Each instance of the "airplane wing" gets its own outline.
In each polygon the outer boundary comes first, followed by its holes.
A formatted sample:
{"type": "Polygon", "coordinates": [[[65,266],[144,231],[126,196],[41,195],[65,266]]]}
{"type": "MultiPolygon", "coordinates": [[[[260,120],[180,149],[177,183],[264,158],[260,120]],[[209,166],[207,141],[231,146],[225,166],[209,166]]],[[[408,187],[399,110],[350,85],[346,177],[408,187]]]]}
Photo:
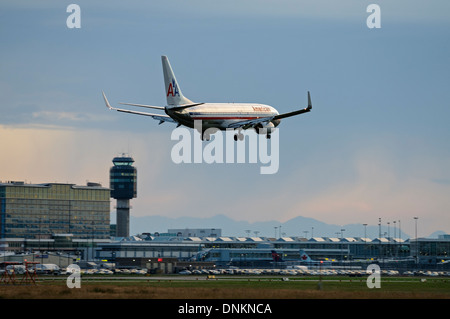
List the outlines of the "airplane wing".
{"type": "Polygon", "coordinates": [[[240,128],[247,129],[255,126],[258,124],[263,123],[267,123],[274,119],[275,116],[270,116],[272,117],[264,117],[256,119],[241,121],[229,124],[228,127],[231,128],[240,128]]]}
{"type": "Polygon", "coordinates": [[[163,110],[166,108],[159,106],[155,106],[140,104],[124,103],[119,102],[119,104],[134,106],[142,107],[144,108],[148,108],[159,109],[163,110]]]}
{"type": "Polygon", "coordinates": [[[286,113],[281,114],[274,116],[274,120],[280,119],[297,115],[302,114],[308,112],[312,109],[312,105],[311,100],[310,93],[308,90],[308,106],[304,109],[286,113]]]}
{"type": "Polygon", "coordinates": [[[287,113],[280,114],[273,117],[274,120],[285,118],[301,114],[308,112],[310,112],[311,108],[312,107],[307,107],[307,108],[300,110],[287,113]]]}
{"type": "MultiPolygon", "coordinates": [[[[167,115],[157,114],[153,114],[151,113],[134,111],[125,109],[115,108],[111,106],[104,92],[102,92],[105,103],[107,107],[111,110],[116,110],[116,111],[128,113],[152,117],[153,119],[158,120],[160,121],[159,125],[160,124],[164,122],[170,122],[178,124],[179,123],[167,115]]],[[[139,104],[141,105],[126,103],[120,103],[122,104],[138,106],[151,108],[164,109],[164,107],[157,107],[146,105],[139,104]]]]}
{"type": "Polygon", "coordinates": [[[247,129],[255,126],[261,123],[268,123],[273,120],[277,120],[297,115],[309,112],[312,108],[312,105],[310,96],[310,92],[308,90],[308,106],[304,109],[299,110],[268,117],[264,117],[256,119],[249,120],[236,122],[229,125],[228,127],[231,128],[240,128],[247,129]]]}

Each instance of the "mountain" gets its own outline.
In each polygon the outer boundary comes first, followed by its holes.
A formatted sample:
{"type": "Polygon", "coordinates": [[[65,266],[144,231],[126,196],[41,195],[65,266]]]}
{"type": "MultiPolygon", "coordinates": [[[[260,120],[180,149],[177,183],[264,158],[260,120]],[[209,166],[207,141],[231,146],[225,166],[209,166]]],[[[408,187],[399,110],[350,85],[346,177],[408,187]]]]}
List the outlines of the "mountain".
{"type": "Polygon", "coordinates": [[[437,238],[442,235],[447,235],[449,234],[443,231],[436,231],[434,232],[427,237],[428,238],[437,238]]]}
{"type": "MultiPolygon", "coordinates": [[[[270,221],[260,222],[236,221],[224,215],[217,215],[206,218],[186,217],[172,218],[161,216],[144,216],[140,217],[130,216],[130,235],[139,234],[144,232],[155,233],[153,232],[165,233],[169,229],[198,228],[217,228],[222,230],[222,236],[241,237],[251,236],[274,237],[289,237],[294,236],[310,238],[311,236],[318,237],[341,237],[341,229],[344,229],[343,233],[343,237],[363,237],[374,238],[379,237],[380,230],[378,225],[368,225],[365,230],[363,224],[349,224],[344,226],[324,223],[315,219],[299,216],[282,223],[278,221],[270,221]]],[[[394,231],[393,227],[381,226],[381,234],[388,234],[392,237],[399,237],[398,233],[398,229],[394,231]]],[[[411,237],[402,231],[401,238],[406,239],[411,237]]]]}

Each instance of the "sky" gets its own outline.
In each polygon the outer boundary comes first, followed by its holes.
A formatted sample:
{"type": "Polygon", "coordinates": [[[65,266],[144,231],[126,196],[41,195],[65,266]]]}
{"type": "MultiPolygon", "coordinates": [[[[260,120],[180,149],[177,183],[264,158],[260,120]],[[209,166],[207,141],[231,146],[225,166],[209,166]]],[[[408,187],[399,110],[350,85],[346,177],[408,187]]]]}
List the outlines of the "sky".
{"type": "Polygon", "coordinates": [[[297,216],[311,217],[332,224],[366,223],[373,225],[401,220],[402,231],[414,233],[414,217],[418,217],[418,236],[426,236],[438,229],[450,233],[450,124],[450,26],[448,1],[332,1],[257,0],[239,1],[176,0],[170,1],[43,1],[5,0],[0,6],[0,181],[22,180],[28,183],[65,182],[83,185],[89,180],[109,187],[109,169],[115,156],[126,153],[133,157],[138,171],[138,197],[132,200],[132,216],[206,217],[222,214],[234,219],[253,222],[271,220],[286,221],[297,216]],[[274,174],[260,175],[260,163],[175,164],[170,152],[177,142],[170,138],[175,126],[168,123],[160,125],[150,118],[110,111],[105,107],[101,94],[104,90],[114,107],[120,102],[166,105],[160,55],[168,55],[183,94],[194,102],[255,102],[274,106],[281,113],[306,107],[308,90],[312,94],[313,112],[283,120],[279,128],[279,170],[274,174]],[[72,2],[80,6],[81,28],[68,28],[66,21],[70,14],[66,9],[72,2]],[[372,3],[379,4],[381,28],[369,28],[367,6],[372,3]]]}

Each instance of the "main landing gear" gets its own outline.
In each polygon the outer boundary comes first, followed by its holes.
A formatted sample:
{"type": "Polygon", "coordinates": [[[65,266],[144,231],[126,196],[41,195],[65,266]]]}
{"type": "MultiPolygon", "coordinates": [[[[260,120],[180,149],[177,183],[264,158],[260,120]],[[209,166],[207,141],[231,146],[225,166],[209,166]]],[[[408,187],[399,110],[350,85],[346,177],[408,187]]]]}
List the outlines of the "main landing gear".
{"type": "Polygon", "coordinates": [[[209,133],[206,129],[206,131],[203,131],[201,135],[202,142],[203,141],[210,141],[210,131],[209,133]]]}
{"type": "MultiPolygon", "coordinates": [[[[210,132],[207,130],[206,130],[202,132],[201,136],[201,140],[204,141],[210,141],[211,132],[210,132]]],[[[241,131],[240,128],[237,133],[234,134],[234,141],[243,141],[244,139],[244,135],[241,131]]],[[[265,133],[267,139],[271,139],[271,135],[270,132],[266,132],[268,133],[265,133]]],[[[264,134],[263,132],[262,134],[264,134]]]]}
{"type": "Polygon", "coordinates": [[[240,130],[239,129],[238,134],[237,132],[234,136],[234,140],[236,141],[240,140],[238,141],[242,141],[244,139],[244,135],[242,134],[240,130]]]}
{"type": "MultiPolygon", "coordinates": [[[[238,141],[242,141],[244,139],[244,135],[240,132],[236,133],[234,136],[234,140],[236,141],[240,140],[238,141]]],[[[270,133],[266,133],[266,137],[267,139],[271,139],[271,135],[270,133]]]]}

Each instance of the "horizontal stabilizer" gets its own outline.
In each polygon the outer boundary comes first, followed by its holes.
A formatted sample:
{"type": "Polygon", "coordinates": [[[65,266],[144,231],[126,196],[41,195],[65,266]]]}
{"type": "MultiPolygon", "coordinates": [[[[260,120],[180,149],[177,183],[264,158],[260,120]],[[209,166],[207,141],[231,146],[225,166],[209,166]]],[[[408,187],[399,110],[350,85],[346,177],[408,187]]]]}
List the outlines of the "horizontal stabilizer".
{"type": "Polygon", "coordinates": [[[134,111],[125,109],[117,108],[112,107],[109,102],[104,92],[102,92],[105,103],[107,107],[111,110],[115,110],[121,112],[134,114],[146,116],[149,116],[156,120],[160,120],[160,124],[164,122],[166,122],[179,123],[167,115],[155,114],[151,113],[134,111]]]}
{"type": "Polygon", "coordinates": [[[156,120],[160,120],[160,124],[163,122],[167,122],[178,123],[170,117],[166,115],[155,114],[144,112],[140,112],[123,109],[113,108],[111,109],[121,112],[140,115],[147,116],[149,116],[156,120]]]}
{"type": "Polygon", "coordinates": [[[192,104],[188,104],[172,107],[170,107],[170,110],[174,111],[178,111],[188,108],[204,104],[205,103],[196,103],[192,104]]]}

